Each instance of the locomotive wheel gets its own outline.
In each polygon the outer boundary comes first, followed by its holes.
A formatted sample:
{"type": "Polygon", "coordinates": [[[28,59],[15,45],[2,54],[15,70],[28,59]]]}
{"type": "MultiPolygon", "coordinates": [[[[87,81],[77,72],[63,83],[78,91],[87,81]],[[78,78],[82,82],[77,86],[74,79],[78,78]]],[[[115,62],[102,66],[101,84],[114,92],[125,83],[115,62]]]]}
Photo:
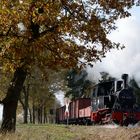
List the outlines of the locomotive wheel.
{"type": "Polygon", "coordinates": [[[128,118],[124,120],[123,123],[124,126],[128,126],[129,124],[134,125],[139,121],[137,121],[131,118],[128,118]]]}
{"type": "Polygon", "coordinates": [[[128,119],[125,119],[123,122],[123,126],[128,126],[130,124],[128,119]]]}

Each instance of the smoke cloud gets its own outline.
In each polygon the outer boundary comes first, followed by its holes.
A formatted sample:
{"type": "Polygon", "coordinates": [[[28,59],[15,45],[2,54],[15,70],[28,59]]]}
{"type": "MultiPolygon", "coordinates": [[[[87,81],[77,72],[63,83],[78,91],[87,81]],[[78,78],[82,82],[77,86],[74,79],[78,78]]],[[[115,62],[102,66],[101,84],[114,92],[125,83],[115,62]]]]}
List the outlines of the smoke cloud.
{"type": "Polygon", "coordinates": [[[136,8],[132,10],[132,16],[128,18],[124,19],[118,20],[116,24],[117,24],[118,29],[110,34],[109,37],[111,40],[117,43],[118,42],[125,45],[126,47],[125,49],[121,50],[112,50],[106,54],[106,57],[102,59],[102,62],[97,62],[92,69],[90,68],[87,69],[88,73],[89,73],[88,77],[90,77],[87,79],[98,81],[96,80],[100,79],[100,74],[99,72],[105,71],[109,73],[112,76],[118,78],[120,78],[123,73],[125,73],[129,74],[130,77],[134,77],[139,83],[140,81],[140,17],[139,12],[140,14],[140,9],[136,8]]]}

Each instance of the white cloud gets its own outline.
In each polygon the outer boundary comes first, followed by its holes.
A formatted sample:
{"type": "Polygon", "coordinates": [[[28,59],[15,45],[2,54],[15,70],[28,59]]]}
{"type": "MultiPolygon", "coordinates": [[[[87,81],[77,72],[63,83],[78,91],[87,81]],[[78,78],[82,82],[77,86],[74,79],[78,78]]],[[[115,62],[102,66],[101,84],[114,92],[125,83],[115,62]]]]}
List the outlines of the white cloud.
{"type": "Polygon", "coordinates": [[[104,71],[108,72],[113,76],[120,78],[121,74],[126,73],[127,73],[131,76],[133,76],[137,79],[136,80],[140,81],[140,39],[140,26],[139,28],[140,23],[140,19],[138,14],[136,14],[137,9],[136,8],[135,14],[129,18],[119,20],[117,23],[118,29],[110,34],[109,38],[116,43],[119,42],[127,47],[125,49],[121,50],[112,50],[106,54],[106,58],[102,59],[102,63],[98,62],[93,69],[88,69],[89,73],[89,77],[93,76],[95,75],[99,75],[99,72],[104,71]],[[93,71],[95,71],[95,74],[93,75],[93,71]]]}

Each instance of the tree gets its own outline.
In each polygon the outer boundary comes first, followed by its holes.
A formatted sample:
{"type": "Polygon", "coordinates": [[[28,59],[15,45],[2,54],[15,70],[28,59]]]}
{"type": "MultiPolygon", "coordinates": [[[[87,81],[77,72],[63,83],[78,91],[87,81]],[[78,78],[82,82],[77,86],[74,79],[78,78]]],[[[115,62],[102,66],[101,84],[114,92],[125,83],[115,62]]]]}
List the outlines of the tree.
{"type": "Polygon", "coordinates": [[[107,72],[103,72],[105,71],[101,72],[100,71],[101,79],[100,78],[99,82],[102,82],[109,81],[117,79],[113,77],[107,72]]]}
{"type": "Polygon", "coordinates": [[[68,86],[70,89],[66,94],[66,96],[70,96],[73,100],[74,99],[84,96],[85,92],[86,88],[87,90],[88,88],[91,84],[91,83],[90,81],[86,79],[88,74],[86,74],[88,73],[84,70],[77,71],[76,69],[72,69],[69,71],[68,72],[66,76],[68,82],[68,86]]]}
{"type": "Polygon", "coordinates": [[[1,130],[4,132],[11,131],[15,131],[16,117],[16,113],[17,103],[25,80],[28,73],[32,72],[34,66],[38,67],[45,73],[46,68],[52,69],[69,68],[74,67],[78,64],[82,66],[86,64],[91,64],[91,62],[98,60],[109,50],[112,48],[121,47],[120,44],[111,42],[107,37],[107,36],[111,31],[116,29],[115,25],[115,21],[119,18],[124,18],[130,16],[128,10],[140,0],[133,1],[135,0],[116,1],[110,0],[107,1],[103,0],[85,0],[87,1],[81,0],[78,1],[70,0],[13,0],[9,1],[1,0],[0,5],[0,65],[3,70],[12,71],[13,73],[13,78],[10,83],[11,83],[7,91],[6,97],[1,101],[4,107],[3,114],[3,118],[1,130]],[[84,61],[80,60],[84,59],[84,61]]]}
{"type": "Polygon", "coordinates": [[[40,73],[39,69],[36,68],[36,69],[32,74],[27,77],[22,90],[22,93],[19,100],[22,106],[23,110],[24,119],[24,123],[28,123],[28,112],[30,116],[30,123],[35,123],[36,118],[38,118],[38,122],[41,123],[45,122],[46,111],[48,111],[54,102],[55,98],[54,93],[51,87],[55,82],[56,86],[59,79],[59,83],[61,83],[62,78],[59,78],[62,72],[60,72],[59,71],[58,76],[55,71],[49,70],[47,71],[53,74],[49,75],[47,79],[44,79],[40,73]],[[53,80],[52,78],[53,76],[53,80]]]}
{"type": "Polygon", "coordinates": [[[24,120],[23,122],[26,123],[24,124],[28,123],[28,117],[29,103],[29,98],[30,84],[30,78],[26,78],[26,83],[25,81],[22,89],[22,94],[20,96],[19,100],[21,104],[23,109],[23,113],[24,117],[23,116],[24,120]]]}
{"type": "Polygon", "coordinates": [[[0,100],[4,98],[6,91],[9,85],[9,80],[11,79],[11,75],[3,72],[3,71],[0,70],[0,100]]]}

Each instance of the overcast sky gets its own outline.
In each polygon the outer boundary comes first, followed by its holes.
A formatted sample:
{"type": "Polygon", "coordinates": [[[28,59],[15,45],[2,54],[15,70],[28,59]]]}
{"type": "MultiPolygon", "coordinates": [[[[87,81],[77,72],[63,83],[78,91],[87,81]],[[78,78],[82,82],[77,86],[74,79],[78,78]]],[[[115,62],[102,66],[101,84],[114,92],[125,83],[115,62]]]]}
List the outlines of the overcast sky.
{"type": "Polygon", "coordinates": [[[113,50],[110,52],[106,54],[106,58],[102,59],[102,62],[99,62],[94,65],[93,69],[88,69],[90,79],[95,79],[95,76],[98,80],[99,76],[99,72],[104,71],[108,72],[109,73],[113,76],[119,78],[121,77],[122,73],[127,73],[131,76],[130,77],[134,76],[138,82],[139,80],[140,82],[140,7],[138,7],[131,10],[132,16],[129,18],[122,19],[118,21],[117,22],[118,29],[117,30],[112,32],[109,37],[111,39],[115,42],[120,42],[120,43],[125,45],[126,47],[125,49],[121,50],[113,50]]]}

